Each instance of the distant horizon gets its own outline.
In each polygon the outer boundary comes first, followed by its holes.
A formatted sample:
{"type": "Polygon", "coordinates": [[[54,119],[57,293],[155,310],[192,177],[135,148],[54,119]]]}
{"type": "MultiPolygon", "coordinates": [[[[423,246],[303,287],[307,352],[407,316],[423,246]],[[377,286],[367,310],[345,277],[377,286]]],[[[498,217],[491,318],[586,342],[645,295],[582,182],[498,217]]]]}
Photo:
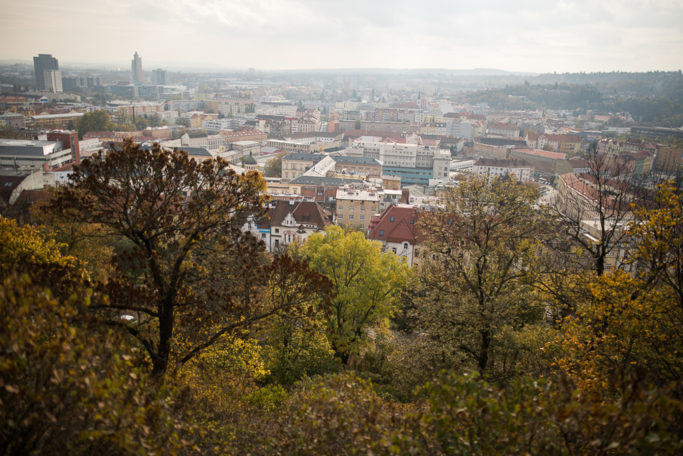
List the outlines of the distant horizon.
{"type": "Polygon", "coordinates": [[[485,0],[471,4],[446,0],[424,0],[420,2],[397,0],[347,0],[342,3],[317,0],[262,0],[246,2],[238,0],[71,0],[50,3],[45,0],[25,0],[5,4],[0,19],[0,59],[25,61],[40,53],[50,53],[65,64],[104,65],[126,70],[135,52],[139,53],[147,70],[160,67],[182,71],[225,71],[254,68],[264,71],[280,71],[352,68],[422,69],[427,68],[505,68],[507,72],[543,74],[548,73],[679,71],[683,66],[683,3],[678,0],[655,0],[640,2],[571,0],[530,0],[520,4],[499,0],[485,0]]]}
{"type": "MultiPolygon", "coordinates": [[[[632,71],[618,69],[610,70],[589,71],[585,70],[573,71],[520,71],[491,67],[454,68],[440,67],[320,67],[298,68],[270,68],[248,67],[217,67],[175,64],[167,64],[145,65],[144,55],[139,54],[143,61],[143,72],[151,72],[157,69],[162,69],[175,72],[207,72],[211,73],[232,72],[246,72],[252,70],[259,72],[329,72],[340,71],[347,72],[356,71],[361,72],[365,71],[370,72],[376,71],[383,72],[451,72],[474,73],[490,76],[522,75],[536,76],[550,74],[590,74],[623,73],[677,72],[681,72],[682,68],[668,69],[652,69],[632,71]]],[[[40,52],[40,54],[50,54],[59,61],[60,69],[87,69],[107,71],[130,71],[130,67],[116,63],[92,62],[64,61],[57,55],[46,52],[40,52]]],[[[8,59],[0,59],[0,65],[22,64],[33,67],[33,61],[29,59],[8,59]]]]}

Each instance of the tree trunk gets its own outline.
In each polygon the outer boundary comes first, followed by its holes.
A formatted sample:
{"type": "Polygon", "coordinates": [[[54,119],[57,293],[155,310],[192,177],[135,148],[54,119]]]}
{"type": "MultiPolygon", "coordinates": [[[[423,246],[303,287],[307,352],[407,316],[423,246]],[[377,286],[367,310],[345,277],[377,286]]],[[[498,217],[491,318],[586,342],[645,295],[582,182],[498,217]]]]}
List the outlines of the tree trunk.
{"type": "Polygon", "coordinates": [[[486,330],[480,331],[481,341],[481,345],[480,352],[478,358],[478,369],[480,374],[483,374],[488,364],[489,351],[491,342],[491,336],[490,331],[486,330]]]}
{"type": "Polygon", "coordinates": [[[173,314],[173,307],[172,303],[166,302],[161,304],[161,308],[159,314],[159,340],[157,352],[157,356],[153,360],[153,368],[152,375],[156,377],[163,377],[168,366],[173,328],[174,321],[173,314]]]}

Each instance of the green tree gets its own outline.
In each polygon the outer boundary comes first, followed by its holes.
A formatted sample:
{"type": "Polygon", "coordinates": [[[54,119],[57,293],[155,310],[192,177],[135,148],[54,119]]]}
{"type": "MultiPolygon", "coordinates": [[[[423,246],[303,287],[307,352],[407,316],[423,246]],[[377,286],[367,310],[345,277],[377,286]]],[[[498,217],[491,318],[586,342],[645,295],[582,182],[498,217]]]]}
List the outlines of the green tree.
{"type": "Polygon", "coordinates": [[[432,340],[444,360],[451,364],[473,365],[483,375],[500,375],[509,371],[525,345],[522,335],[524,327],[540,320],[544,309],[537,302],[529,280],[541,247],[540,242],[545,227],[533,207],[538,193],[533,187],[496,178],[491,184],[480,178],[470,178],[448,192],[444,209],[425,213],[419,223],[427,249],[426,260],[419,269],[419,283],[415,300],[416,308],[414,312],[420,333],[432,340]]]}
{"type": "Polygon", "coordinates": [[[169,397],[148,392],[145,386],[148,380],[143,373],[131,365],[136,353],[117,335],[98,326],[88,316],[88,307],[106,298],[93,292],[87,276],[74,257],[61,255],[62,246],[33,227],[18,227],[15,222],[0,217],[0,347],[0,377],[2,384],[0,391],[0,423],[0,447],[4,454],[123,454],[135,452],[142,448],[149,452],[175,453],[182,445],[176,433],[182,426],[171,418],[169,397]]]}
{"type": "MultiPolygon", "coordinates": [[[[111,299],[98,307],[100,314],[109,324],[125,328],[145,348],[156,376],[163,376],[171,360],[185,363],[226,334],[273,314],[290,302],[260,299],[265,283],[292,280],[293,296],[311,283],[306,279],[307,268],[282,256],[273,261],[265,257],[262,245],[248,235],[242,235],[240,229],[248,216],[259,213],[265,200],[263,179],[255,171],[239,176],[221,159],[207,160],[201,163],[189,159],[185,152],[164,150],[157,145],[150,149],[143,149],[127,140],[122,147],[113,148],[106,154],[97,154],[75,167],[69,185],[59,189],[51,205],[52,210],[71,216],[75,221],[99,224],[103,234],[121,237],[126,241],[115,258],[116,276],[111,278],[104,288],[111,299]],[[289,270],[300,283],[286,276],[289,270]]],[[[291,296],[283,292],[279,297],[286,300],[291,296]]]]}
{"type": "Polygon", "coordinates": [[[267,161],[265,167],[265,177],[282,177],[282,158],[287,155],[287,152],[280,152],[273,158],[267,161]]]}
{"type": "Polygon", "coordinates": [[[77,127],[79,136],[82,139],[85,134],[91,131],[107,131],[111,129],[112,125],[109,114],[103,110],[98,110],[92,112],[86,113],[79,119],[77,127]]]}
{"type": "Polygon", "coordinates": [[[368,339],[368,332],[371,328],[380,329],[388,325],[388,320],[394,311],[403,285],[407,277],[408,267],[402,259],[390,253],[382,253],[380,243],[366,240],[361,232],[348,232],[337,226],[329,226],[324,233],[317,233],[309,237],[298,253],[303,258],[308,261],[312,269],[328,277],[332,284],[335,295],[326,316],[326,322],[329,340],[336,355],[344,364],[348,364],[350,357],[359,352],[368,339]]]}
{"type": "Polygon", "coordinates": [[[137,117],[134,124],[136,129],[139,130],[143,130],[149,126],[149,124],[148,119],[142,116],[137,116],[137,117]]]}

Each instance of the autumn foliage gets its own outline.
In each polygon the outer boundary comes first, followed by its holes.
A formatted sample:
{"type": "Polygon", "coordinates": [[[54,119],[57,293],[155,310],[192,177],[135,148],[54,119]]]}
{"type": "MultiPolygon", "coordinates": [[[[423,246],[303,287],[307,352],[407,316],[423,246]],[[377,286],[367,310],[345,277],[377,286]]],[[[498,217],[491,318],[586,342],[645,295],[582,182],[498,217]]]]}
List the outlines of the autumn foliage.
{"type": "Polygon", "coordinates": [[[333,227],[275,257],[266,252],[261,242],[240,230],[245,221],[264,212],[264,182],[257,173],[235,174],[220,158],[196,163],[183,152],[141,147],[127,141],[76,166],[70,184],[59,189],[43,212],[44,227],[20,226],[4,217],[0,222],[0,443],[2,454],[387,454],[559,454],[679,454],[683,449],[683,371],[683,255],[683,213],[680,194],[668,183],[660,187],[656,201],[635,210],[627,259],[634,273],[612,270],[598,274],[560,263],[547,268],[555,238],[554,223],[535,207],[535,189],[512,182],[469,180],[448,194],[443,207],[421,217],[419,237],[423,241],[419,265],[412,268],[359,233],[333,227]]]}

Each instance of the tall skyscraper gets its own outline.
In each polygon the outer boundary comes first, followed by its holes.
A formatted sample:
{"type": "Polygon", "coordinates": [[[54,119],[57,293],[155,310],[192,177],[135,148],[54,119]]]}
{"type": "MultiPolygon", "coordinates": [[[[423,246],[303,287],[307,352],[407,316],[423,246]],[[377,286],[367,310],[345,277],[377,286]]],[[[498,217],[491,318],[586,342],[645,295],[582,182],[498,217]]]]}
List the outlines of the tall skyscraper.
{"type": "Polygon", "coordinates": [[[131,65],[132,81],[135,82],[143,82],[142,64],[142,60],[139,56],[137,52],[135,52],[131,65]]]}
{"type": "Polygon", "coordinates": [[[37,87],[40,90],[55,92],[62,92],[62,79],[58,64],[58,60],[50,54],[39,54],[38,56],[33,58],[34,62],[34,69],[37,87]]]}

